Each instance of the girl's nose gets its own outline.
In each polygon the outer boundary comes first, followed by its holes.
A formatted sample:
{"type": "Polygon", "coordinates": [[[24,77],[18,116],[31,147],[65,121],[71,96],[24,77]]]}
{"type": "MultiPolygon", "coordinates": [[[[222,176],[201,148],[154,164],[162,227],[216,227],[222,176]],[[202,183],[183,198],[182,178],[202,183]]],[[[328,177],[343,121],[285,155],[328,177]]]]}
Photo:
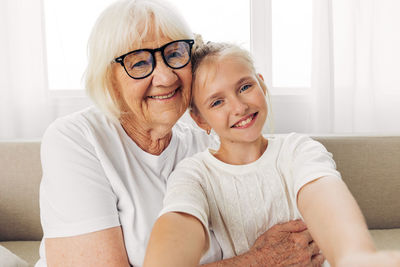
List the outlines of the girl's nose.
{"type": "Polygon", "coordinates": [[[248,108],[248,107],[247,103],[243,101],[243,100],[238,97],[236,97],[232,99],[233,111],[234,115],[241,115],[245,114],[248,108]]]}

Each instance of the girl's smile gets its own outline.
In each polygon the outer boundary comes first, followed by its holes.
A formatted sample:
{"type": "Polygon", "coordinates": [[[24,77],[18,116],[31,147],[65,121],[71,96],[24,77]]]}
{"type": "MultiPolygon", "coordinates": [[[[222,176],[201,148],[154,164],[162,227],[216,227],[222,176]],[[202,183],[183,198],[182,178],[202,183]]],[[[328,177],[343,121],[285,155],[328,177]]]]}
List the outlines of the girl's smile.
{"type": "Polygon", "coordinates": [[[238,122],[231,126],[231,128],[242,129],[248,128],[249,127],[253,125],[257,117],[258,113],[259,112],[255,112],[255,113],[249,115],[244,117],[244,118],[238,121],[238,122]]]}

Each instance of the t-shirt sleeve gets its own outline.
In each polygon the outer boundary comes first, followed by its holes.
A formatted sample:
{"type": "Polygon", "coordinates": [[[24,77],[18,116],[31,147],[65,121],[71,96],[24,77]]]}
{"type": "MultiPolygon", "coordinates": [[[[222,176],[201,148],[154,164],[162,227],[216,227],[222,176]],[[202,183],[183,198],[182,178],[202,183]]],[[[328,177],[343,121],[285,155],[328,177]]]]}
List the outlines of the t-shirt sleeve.
{"type": "Polygon", "coordinates": [[[164,206],[160,213],[160,216],[168,212],[180,212],[189,214],[195,217],[202,223],[207,235],[207,249],[209,246],[210,241],[209,216],[209,207],[205,190],[205,183],[203,178],[204,170],[203,171],[200,163],[191,158],[187,158],[180,162],[168,178],[167,187],[167,191],[164,200],[164,206]]]}
{"type": "Polygon", "coordinates": [[[40,212],[42,225],[45,237],[58,237],[73,236],[101,230],[120,225],[117,208],[117,199],[99,161],[94,148],[91,144],[89,135],[82,126],[64,119],[55,121],[47,130],[42,140],[41,151],[41,156],[43,175],[40,187],[40,212]]]}
{"type": "Polygon", "coordinates": [[[298,134],[290,134],[285,140],[282,146],[282,156],[283,158],[281,166],[281,171],[286,178],[288,184],[289,194],[290,194],[294,205],[298,212],[297,203],[297,196],[301,188],[308,183],[325,176],[332,176],[341,179],[340,173],[336,170],[336,166],[331,153],[327,151],[325,147],[319,142],[307,136],[298,134]]]}

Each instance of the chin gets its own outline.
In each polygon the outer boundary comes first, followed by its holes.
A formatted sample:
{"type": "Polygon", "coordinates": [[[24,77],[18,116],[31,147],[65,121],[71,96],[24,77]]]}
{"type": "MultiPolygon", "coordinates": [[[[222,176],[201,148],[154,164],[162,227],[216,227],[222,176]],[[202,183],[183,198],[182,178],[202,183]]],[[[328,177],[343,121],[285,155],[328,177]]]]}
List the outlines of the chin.
{"type": "Polygon", "coordinates": [[[179,111],[175,111],[169,110],[171,111],[166,111],[160,114],[156,119],[159,123],[164,124],[170,124],[171,126],[171,127],[176,124],[177,121],[181,118],[184,113],[184,112],[179,111]]]}
{"type": "Polygon", "coordinates": [[[239,138],[242,142],[246,142],[250,143],[255,142],[260,138],[262,137],[262,132],[260,131],[252,133],[246,133],[242,134],[239,138]]]}

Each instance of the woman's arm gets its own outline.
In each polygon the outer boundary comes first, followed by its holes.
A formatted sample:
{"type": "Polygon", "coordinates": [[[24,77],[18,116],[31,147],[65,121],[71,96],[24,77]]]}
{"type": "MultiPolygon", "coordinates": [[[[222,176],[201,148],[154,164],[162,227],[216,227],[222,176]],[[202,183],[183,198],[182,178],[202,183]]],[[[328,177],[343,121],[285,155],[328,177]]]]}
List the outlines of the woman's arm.
{"type": "MultiPolygon", "coordinates": [[[[300,191],[298,195],[298,207],[312,235],[317,243],[332,266],[346,266],[344,262],[357,262],[362,265],[350,265],[353,266],[376,266],[374,265],[363,265],[368,262],[367,258],[371,261],[377,253],[362,214],[355,200],[346,186],[343,181],[334,177],[323,177],[304,186],[300,191]]],[[[390,257],[382,256],[380,253],[379,258],[391,261],[390,257]]],[[[386,265],[381,262],[382,266],[399,266],[397,265],[386,265]]]]}
{"type": "Polygon", "coordinates": [[[153,228],[148,245],[143,267],[154,267],[158,266],[169,267],[181,267],[198,266],[200,260],[202,255],[206,249],[206,234],[202,224],[198,219],[188,214],[174,212],[170,212],[161,216],[154,225],[153,228]]]}
{"type": "Polygon", "coordinates": [[[47,266],[66,267],[85,267],[90,266],[103,267],[120,267],[129,266],[128,258],[126,252],[123,239],[122,231],[120,226],[82,235],[72,237],[52,238],[46,238],[45,241],[47,266]]]}

